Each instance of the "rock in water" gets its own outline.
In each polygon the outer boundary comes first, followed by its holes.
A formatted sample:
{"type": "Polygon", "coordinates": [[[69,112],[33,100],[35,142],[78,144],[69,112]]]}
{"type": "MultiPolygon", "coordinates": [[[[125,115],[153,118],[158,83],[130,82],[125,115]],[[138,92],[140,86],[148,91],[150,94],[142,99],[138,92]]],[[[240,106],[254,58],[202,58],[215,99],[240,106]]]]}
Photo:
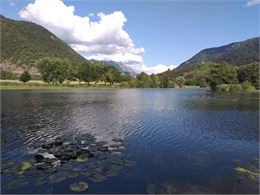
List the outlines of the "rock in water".
{"type": "Polygon", "coordinates": [[[35,159],[36,163],[40,163],[44,160],[44,156],[43,156],[39,154],[37,154],[36,156],[35,154],[35,159]]]}

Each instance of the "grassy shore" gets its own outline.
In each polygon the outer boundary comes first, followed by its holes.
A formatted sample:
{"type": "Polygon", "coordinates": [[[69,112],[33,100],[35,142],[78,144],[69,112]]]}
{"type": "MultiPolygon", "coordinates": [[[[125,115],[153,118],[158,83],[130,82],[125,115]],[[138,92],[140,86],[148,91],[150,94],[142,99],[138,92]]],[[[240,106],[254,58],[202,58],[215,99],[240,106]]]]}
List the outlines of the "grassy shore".
{"type": "Polygon", "coordinates": [[[87,83],[83,82],[80,83],[76,81],[72,81],[68,82],[67,81],[62,84],[58,85],[51,84],[47,84],[42,81],[38,80],[32,80],[26,83],[25,84],[17,80],[0,80],[0,90],[32,90],[36,89],[41,90],[45,89],[52,90],[72,89],[116,89],[120,88],[120,83],[116,83],[113,85],[106,84],[106,86],[104,82],[99,82],[95,84],[93,81],[89,86],[87,83]]]}

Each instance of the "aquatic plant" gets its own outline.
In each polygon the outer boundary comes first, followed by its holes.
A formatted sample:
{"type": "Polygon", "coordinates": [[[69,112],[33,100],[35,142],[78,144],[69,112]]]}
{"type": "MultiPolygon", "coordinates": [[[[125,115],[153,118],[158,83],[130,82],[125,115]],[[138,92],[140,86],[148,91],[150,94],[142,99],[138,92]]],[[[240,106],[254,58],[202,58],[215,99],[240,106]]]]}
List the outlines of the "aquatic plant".
{"type": "MultiPolygon", "coordinates": [[[[22,187],[28,184],[27,179],[32,181],[35,186],[45,185],[62,182],[69,178],[76,178],[81,175],[88,178],[91,182],[102,182],[106,180],[110,177],[113,177],[119,175],[121,170],[126,166],[134,166],[138,163],[126,158],[126,156],[122,154],[124,149],[125,144],[123,140],[118,138],[113,139],[111,143],[104,141],[98,141],[92,134],[84,134],[79,137],[74,137],[67,136],[59,137],[50,142],[39,144],[38,142],[34,147],[35,153],[24,157],[24,162],[17,168],[16,163],[7,161],[2,163],[4,169],[0,172],[3,174],[12,174],[17,175],[7,186],[9,191],[10,189],[22,187]]],[[[76,192],[80,192],[86,188],[86,183],[78,183],[70,184],[70,189],[76,192]]]]}
{"type": "Polygon", "coordinates": [[[32,167],[32,164],[29,162],[26,161],[24,162],[20,165],[18,174],[23,174],[24,172],[32,167]]]}
{"type": "Polygon", "coordinates": [[[88,183],[86,182],[77,182],[79,183],[74,183],[69,186],[70,190],[74,192],[81,192],[85,191],[88,187],[88,183]]]}

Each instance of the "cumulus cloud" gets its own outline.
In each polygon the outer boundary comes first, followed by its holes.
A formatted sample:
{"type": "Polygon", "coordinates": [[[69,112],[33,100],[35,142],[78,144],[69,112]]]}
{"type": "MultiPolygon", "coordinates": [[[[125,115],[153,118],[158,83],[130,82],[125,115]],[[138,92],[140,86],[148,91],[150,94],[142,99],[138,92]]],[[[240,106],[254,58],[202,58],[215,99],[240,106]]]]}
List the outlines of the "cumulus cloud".
{"type": "Polygon", "coordinates": [[[248,7],[253,6],[259,4],[260,4],[260,0],[248,0],[246,4],[245,3],[244,7],[248,7]]]}
{"type": "Polygon", "coordinates": [[[157,64],[159,65],[152,66],[150,67],[144,66],[144,69],[142,71],[147,73],[150,74],[155,74],[167,71],[169,69],[171,70],[177,67],[176,65],[169,65],[169,66],[161,64],[157,64]]]}
{"type": "Polygon", "coordinates": [[[11,7],[15,6],[15,3],[11,1],[9,1],[10,6],[13,6],[11,7]]]}
{"type": "Polygon", "coordinates": [[[29,3],[24,9],[19,12],[21,18],[34,22],[45,27],[64,41],[68,43],[73,49],[88,59],[103,60],[112,60],[117,62],[121,62],[130,67],[137,72],[145,71],[154,73],[166,69],[163,65],[158,65],[152,68],[145,66],[142,55],[145,51],[143,47],[136,47],[129,35],[123,28],[127,20],[124,14],[120,11],[115,11],[109,14],[105,14],[101,12],[96,14],[90,13],[86,16],[82,17],[75,14],[75,7],[71,5],[66,5],[62,0],[35,0],[35,3],[29,3]],[[92,21],[93,16],[97,17],[97,20],[92,21]]]}

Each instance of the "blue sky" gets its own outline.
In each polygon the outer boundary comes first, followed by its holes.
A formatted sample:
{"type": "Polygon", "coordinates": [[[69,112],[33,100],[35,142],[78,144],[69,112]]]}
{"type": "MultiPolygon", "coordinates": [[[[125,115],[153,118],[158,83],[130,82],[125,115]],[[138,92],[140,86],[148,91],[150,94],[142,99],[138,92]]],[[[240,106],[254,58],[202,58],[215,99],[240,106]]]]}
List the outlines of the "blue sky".
{"type": "MultiPolygon", "coordinates": [[[[138,63],[143,63],[143,70],[150,71],[149,67],[155,66],[159,64],[164,65],[178,65],[188,59],[201,50],[206,48],[219,46],[233,42],[240,41],[259,36],[259,4],[255,5],[259,0],[254,0],[248,1],[244,0],[224,1],[216,1],[212,0],[204,1],[198,1],[194,0],[186,1],[176,1],[172,0],[164,1],[125,1],[127,0],[115,1],[103,0],[97,1],[91,0],[87,1],[79,0],[75,1],[65,0],[63,2],[65,6],[73,5],[75,9],[74,14],[81,17],[88,16],[93,22],[97,22],[101,19],[96,14],[101,12],[105,15],[111,14],[115,11],[121,11],[124,17],[127,21],[123,23],[123,29],[128,35],[134,46],[130,46],[134,49],[144,48],[145,52],[135,52],[133,57],[138,63]],[[89,16],[91,12],[95,16],[89,16]],[[248,3],[249,6],[244,6],[248,3]],[[142,62],[139,57],[142,57],[142,62]]],[[[22,19],[18,12],[26,8],[29,3],[34,3],[34,0],[30,1],[3,0],[1,6],[1,12],[4,16],[15,19],[22,19]]],[[[44,26],[41,19],[35,21],[35,16],[26,14],[23,19],[35,22],[44,26]]],[[[91,56],[95,57],[99,51],[95,50],[91,54],[87,52],[79,52],[86,56],[91,56]]],[[[56,27],[53,31],[53,24],[51,27],[46,24],[46,28],[58,35],[56,27]]],[[[84,43],[87,47],[89,43],[96,47],[96,43],[92,41],[96,38],[92,40],[88,40],[84,43]]],[[[67,42],[71,42],[71,38],[60,37],[67,42]]],[[[132,62],[128,66],[139,66],[132,62]]],[[[121,20],[110,19],[120,23],[121,20]]],[[[112,39],[110,45],[115,45],[112,39]]],[[[162,65],[158,70],[163,69],[162,65]]],[[[128,63],[128,59],[124,61],[128,63]]]]}

